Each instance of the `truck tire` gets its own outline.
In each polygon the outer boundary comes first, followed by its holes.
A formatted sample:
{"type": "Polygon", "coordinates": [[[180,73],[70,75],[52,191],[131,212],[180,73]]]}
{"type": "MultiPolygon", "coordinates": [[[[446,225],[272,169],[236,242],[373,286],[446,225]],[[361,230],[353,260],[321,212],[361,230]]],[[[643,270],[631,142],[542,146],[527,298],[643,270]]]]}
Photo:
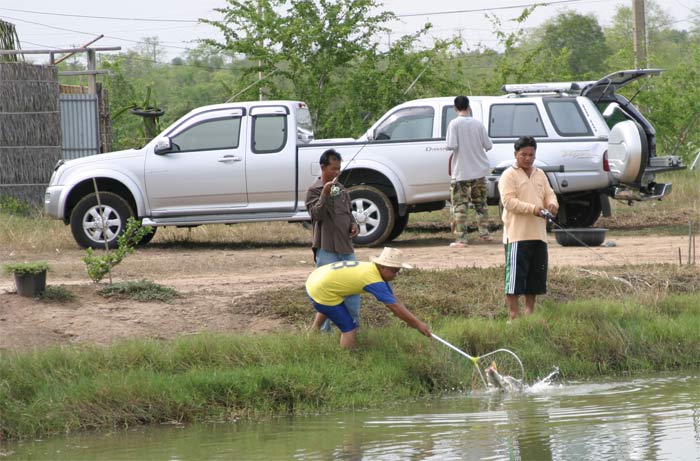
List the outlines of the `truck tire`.
{"type": "Polygon", "coordinates": [[[139,246],[143,246],[149,243],[154,237],[156,233],[157,227],[153,226],[151,226],[151,230],[152,231],[147,234],[139,241],[137,245],[139,246]]]}
{"type": "Polygon", "coordinates": [[[106,223],[103,231],[100,210],[95,192],[82,198],[73,209],[70,216],[70,222],[71,230],[75,240],[81,247],[86,248],[105,249],[105,233],[108,249],[117,248],[117,239],[124,232],[128,218],[133,216],[133,212],[127,201],[117,194],[110,192],[100,192],[100,200],[106,223]]]}
{"type": "Polygon", "coordinates": [[[374,187],[366,185],[357,185],[347,189],[351,199],[353,214],[360,228],[360,233],[354,239],[354,243],[358,246],[374,246],[379,245],[386,241],[394,228],[395,222],[395,213],[388,197],[380,190],[374,187]]]}
{"type": "Polygon", "coordinates": [[[387,238],[387,241],[391,241],[395,239],[403,232],[406,227],[409,220],[409,213],[407,213],[403,216],[397,215],[395,217],[394,226],[392,230],[387,238]]]}
{"type": "Polygon", "coordinates": [[[600,199],[596,193],[592,193],[576,197],[558,197],[560,208],[558,215],[559,221],[562,226],[569,228],[584,228],[592,226],[597,221],[601,214],[601,208],[600,199]]]}

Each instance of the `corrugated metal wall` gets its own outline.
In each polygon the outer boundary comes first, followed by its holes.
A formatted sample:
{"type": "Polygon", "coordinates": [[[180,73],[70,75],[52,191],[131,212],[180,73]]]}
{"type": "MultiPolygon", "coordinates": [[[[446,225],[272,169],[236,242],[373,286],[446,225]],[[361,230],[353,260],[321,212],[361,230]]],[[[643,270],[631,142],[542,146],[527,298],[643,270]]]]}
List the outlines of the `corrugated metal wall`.
{"type": "Polygon", "coordinates": [[[98,96],[94,94],[60,94],[60,105],[63,159],[72,159],[100,153],[100,140],[98,96]]]}

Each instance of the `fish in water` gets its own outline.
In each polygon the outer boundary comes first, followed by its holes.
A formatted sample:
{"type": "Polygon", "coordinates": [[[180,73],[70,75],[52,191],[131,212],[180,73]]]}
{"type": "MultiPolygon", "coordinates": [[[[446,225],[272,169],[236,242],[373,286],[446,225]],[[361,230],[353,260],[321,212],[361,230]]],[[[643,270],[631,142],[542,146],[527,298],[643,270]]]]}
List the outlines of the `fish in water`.
{"type": "Polygon", "coordinates": [[[491,362],[493,363],[485,370],[488,386],[492,388],[498,388],[505,392],[518,392],[522,391],[522,381],[507,375],[502,375],[498,372],[497,367],[495,362],[491,362]]]}

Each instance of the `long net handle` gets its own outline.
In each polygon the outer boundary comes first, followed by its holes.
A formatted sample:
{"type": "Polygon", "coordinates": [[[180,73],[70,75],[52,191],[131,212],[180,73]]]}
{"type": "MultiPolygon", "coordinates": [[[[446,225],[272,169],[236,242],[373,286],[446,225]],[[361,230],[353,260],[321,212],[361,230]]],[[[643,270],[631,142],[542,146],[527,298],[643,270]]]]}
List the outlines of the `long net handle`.
{"type": "Polygon", "coordinates": [[[478,359],[478,358],[473,357],[468,354],[450,343],[438,336],[433,333],[431,333],[433,338],[437,339],[437,340],[470,360],[475,364],[477,363],[478,359]]]}
{"type": "Polygon", "coordinates": [[[431,333],[432,337],[436,339],[451,349],[457,352],[471,361],[479,375],[480,378],[484,386],[487,387],[487,383],[482,371],[479,366],[478,361],[478,357],[473,357],[433,333],[431,333]]]}

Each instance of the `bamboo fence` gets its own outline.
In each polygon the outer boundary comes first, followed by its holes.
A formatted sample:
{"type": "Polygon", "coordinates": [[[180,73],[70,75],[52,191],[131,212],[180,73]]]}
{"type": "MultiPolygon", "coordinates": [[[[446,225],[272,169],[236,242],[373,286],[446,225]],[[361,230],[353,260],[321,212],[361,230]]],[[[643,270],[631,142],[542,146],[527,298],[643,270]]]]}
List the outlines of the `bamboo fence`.
{"type": "Polygon", "coordinates": [[[59,89],[57,69],[53,66],[36,65],[20,62],[0,62],[0,195],[8,195],[20,200],[40,205],[43,200],[43,196],[55,164],[62,156],[59,105],[59,89]]]}

